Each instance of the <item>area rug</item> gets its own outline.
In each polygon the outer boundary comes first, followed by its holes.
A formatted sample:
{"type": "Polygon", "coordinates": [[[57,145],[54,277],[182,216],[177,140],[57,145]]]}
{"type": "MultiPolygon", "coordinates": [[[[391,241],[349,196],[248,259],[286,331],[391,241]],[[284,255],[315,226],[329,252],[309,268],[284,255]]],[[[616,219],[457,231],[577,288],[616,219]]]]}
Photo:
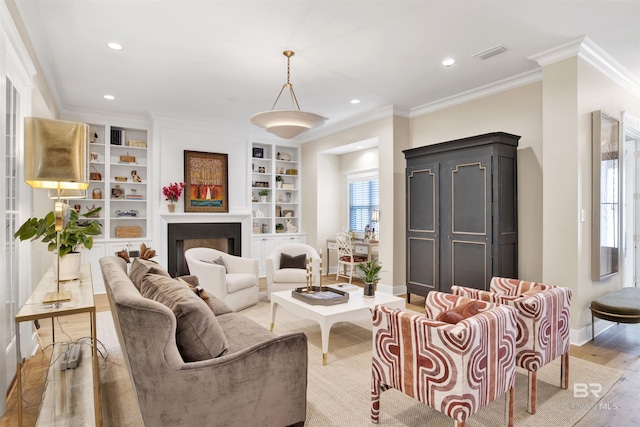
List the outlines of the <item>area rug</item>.
{"type": "MultiPolygon", "coordinates": [[[[322,366],[320,327],[315,322],[299,318],[279,308],[277,312],[274,333],[304,332],[307,336],[309,353],[306,426],[370,426],[369,410],[370,403],[371,324],[367,321],[335,324],[330,332],[328,365],[322,366]]],[[[526,413],[527,380],[526,371],[519,371],[516,381],[515,425],[537,427],[541,425],[572,426],[595,406],[607,405],[607,393],[622,375],[622,371],[570,357],[570,389],[564,390],[559,387],[560,377],[559,359],[540,370],[538,374],[538,406],[536,415],[526,413]],[[597,384],[603,387],[598,395],[582,391],[589,384],[597,384]],[[573,387],[575,383],[587,384],[579,387],[575,398],[573,387]]],[[[101,360],[100,374],[103,406],[104,425],[133,427],[144,426],[109,312],[100,312],[97,318],[97,335],[108,353],[106,360],[101,360]]],[[[453,420],[401,393],[394,390],[387,390],[381,396],[380,425],[397,426],[452,426],[453,420]]],[[[500,398],[470,418],[467,426],[504,426],[505,399],[500,398]]],[[[268,329],[270,322],[269,302],[261,301],[258,305],[240,312],[268,329]]]]}

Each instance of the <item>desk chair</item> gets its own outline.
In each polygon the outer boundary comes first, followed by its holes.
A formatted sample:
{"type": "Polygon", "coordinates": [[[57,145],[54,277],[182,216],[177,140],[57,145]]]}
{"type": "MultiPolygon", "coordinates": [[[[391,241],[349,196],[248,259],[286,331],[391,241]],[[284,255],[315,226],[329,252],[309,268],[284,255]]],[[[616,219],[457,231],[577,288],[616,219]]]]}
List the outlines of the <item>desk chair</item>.
{"type": "Polygon", "coordinates": [[[354,254],[350,238],[348,234],[344,233],[337,234],[336,241],[338,246],[337,250],[338,254],[338,267],[336,275],[336,281],[340,277],[344,277],[349,279],[349,284],[351,284],[355,269],[357,265],[368,260],[367,256],[354,254]],[[349,273],[347,276],[347,267],[349,267],[349,273]]]}

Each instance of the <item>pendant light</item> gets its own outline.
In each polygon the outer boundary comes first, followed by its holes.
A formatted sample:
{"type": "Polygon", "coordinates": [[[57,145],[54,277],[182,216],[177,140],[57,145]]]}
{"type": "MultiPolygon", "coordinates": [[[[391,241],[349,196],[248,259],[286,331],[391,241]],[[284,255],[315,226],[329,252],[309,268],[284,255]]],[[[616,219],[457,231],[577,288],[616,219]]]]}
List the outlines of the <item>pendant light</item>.
{"type": "Polygon", "coordinates": [[[290,80],[290,59],[295,53],[289,50],[282,52],[287,58],[287,81],[283,86],[273,105],[271,110],[255,114],[251,117],[250,121],[255,125],[264,128],[269,132],[285,139],[291,139],[296,137],[309,130],[323,125],[325,120],[322,116],[313,113],[301,111],[290,80]],[[292,110],[275,110],[276,105],[285,88],[289,90],[291,99],[292,110]]]}

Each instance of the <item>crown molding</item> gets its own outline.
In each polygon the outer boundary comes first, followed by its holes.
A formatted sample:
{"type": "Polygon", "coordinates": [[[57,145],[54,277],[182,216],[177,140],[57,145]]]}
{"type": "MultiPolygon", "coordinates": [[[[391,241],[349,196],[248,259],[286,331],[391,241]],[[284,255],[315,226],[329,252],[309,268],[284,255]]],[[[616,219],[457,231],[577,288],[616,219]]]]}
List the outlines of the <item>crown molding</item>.
{"type": "Polygon", "coordinates": [[[542,80],[542,73],[540,68],[513,76],[451,96],[410,109],[410,118],[412,118],[468,102],[512,89],[542,80]]]}
{"type": "Polygon", "coordinates": [[[597,69],[610,79],[619,84],[624,88],[637,96],[640,96],[640,83],[637,77],[632,74],[606,52],[585,35],[558,46],[530,56],[527,58],[537,62],[542,67],[574,56],[578,56],[597,69]]]}

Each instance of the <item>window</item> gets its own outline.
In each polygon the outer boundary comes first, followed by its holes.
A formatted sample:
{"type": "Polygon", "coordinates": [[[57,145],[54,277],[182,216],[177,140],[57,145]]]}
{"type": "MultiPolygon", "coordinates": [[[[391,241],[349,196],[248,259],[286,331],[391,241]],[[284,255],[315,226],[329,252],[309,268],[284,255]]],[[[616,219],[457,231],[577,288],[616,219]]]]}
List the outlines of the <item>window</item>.
{"type": "Polygon", "coordinates": [[[15,336],[15,324],[14,319],[19,307],[18,295],[19,271],[17,240],[12,237],[17,230],[18,208],[17,198],[18,190],[18,130],[19,94],[11,82],[7,77],[6,82],[6,111],[5,124],[6,128],[5,143],[5,171],[4,184],[5,188],[4,199],[6,228],[5,241],[6,250],[5,255],[4,270],[6,289],[5,288],[6,297],[5,301],[6,343],[10,346],[15,336]]]}
{"type": "Polygon", "coordinates": [[[349,229],[358,232],[364,232],[367,225],[372,229],[375,225],[371,220],[373,210],[379,208],[379,183],[377,171],[366,173],[349,175],[347,178],[348,186],[349,214],[349,229]]]}

